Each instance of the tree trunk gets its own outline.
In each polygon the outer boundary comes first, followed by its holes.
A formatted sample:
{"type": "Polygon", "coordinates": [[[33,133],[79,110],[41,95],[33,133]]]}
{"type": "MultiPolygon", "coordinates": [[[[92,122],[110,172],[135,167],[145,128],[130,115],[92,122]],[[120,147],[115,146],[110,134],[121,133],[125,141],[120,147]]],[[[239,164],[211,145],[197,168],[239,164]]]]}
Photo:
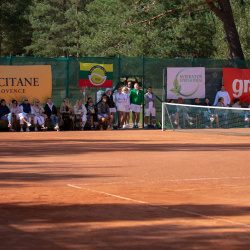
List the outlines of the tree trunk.
{"type": "Polygon", "coordinates": [[[213,12],[218,16],[223,23],[224,28],[226,35],[226,40],[228,44],[229,48],[229,59],[240,60],[245,60],[240,41],[239,37],[235,24],[230,2],[229,0],[218,0],[219,8],[214,5],[214,3],[208,3],[208,5],[213,12]]]}
{"type": "Polygon", "coordinates": [[[0,0],[0,58],[2,55],[2,1],[0,0]]]}

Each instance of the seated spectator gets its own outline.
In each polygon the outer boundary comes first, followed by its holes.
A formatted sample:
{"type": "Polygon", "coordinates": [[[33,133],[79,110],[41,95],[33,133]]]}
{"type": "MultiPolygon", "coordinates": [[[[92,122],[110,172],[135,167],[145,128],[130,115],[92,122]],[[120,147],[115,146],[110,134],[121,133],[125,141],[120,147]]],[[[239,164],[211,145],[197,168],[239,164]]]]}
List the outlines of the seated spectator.
{"type": "Polygon", "coordinates": [[[75,105],[74,108],[74,114],[75,114],[77,118],[81,120],[81,131],[83,131],[87,120],[87,112],[86,107],[82,104],[82,100],[78,99],[80,100],[77,100],[75,105]]]}
{"type": "MultiPolygon", "coordinates": [[[[216,109],[215,111],[218,116],[220,119],[220,123],[224,125],[227,125],[228,124],[227,119],[227,111],[223,109],[216,109]]],[[[224,98],[222,97],[221,96],[218,100],[218,102],[216,106],[221,107],[226,107],[226,105],[224,103],[224,98]]]]}
{"type": "Polygon", "coordinates": [[[27,125],[26,132],[28,132],[30,131],[29,128],[31,125],[31,118],[35,117],[34,116],[33,108],[28,101],[29,101],[28,98],[23,98],[23,102],[20,106],[21,113],[19,113],[20,125],[21,127],[20,132],[23,132],[23,127],[24,121],[27,125]]]}
{"type": "Polygon", "coordinates": [[[194,103],[194,105],[201,105],[200,100],[199,98],[195,98],[194,103]]]}
{"type": "Polygon", "coordinates": [[[34,117],[34,122],[35,132],[37,132],[38,131],[37,126],[37,122],[40,126],[42,131],[43,130],[47,130],[47,127],[44,126],[44,122],[47,117],[44,113],[44,108],[40,105],[40,101],[38,99],[34,99],[33,110],[35,116],[34,117]]]}
{"type": "MultiPolygon", "coordinates": [[[[212,124],[214,120],[216,120],[217,128],[219,128],[219,122],[218,115],[216,114],[214,114],[210,111],[212,110],[208,108],[208,109],[203,112],[203,114],[205,122],[205,128],[213,128],[212,124]]],[[[210,100],[207,96],[205,99],[205,103],[204,106],[211,106],[210,104],[210,100]]]]}
{"type": "Polygon", "coordinates": [[[21,112],[21,111],[20,107],[15,99],[13,99],[10,105],[10,109],[12,116],[12,121],[13,123],[13,119],[19,119],[19,115],[21,112]]]}
{"type": "MultiPolygon", "coordinates": [[[[188,112],[189,110],[189,108],[185,106],[177,106],[177,111],[179,115],[179,118],[183,118],[183,125],[185,128],[185,121],[187,121],[190,126],[194,124],[190,121],[194,119],[193,118],[189,116],[188,112]]],[[[182,97],[179,97],[177,100],[179,104],[183,104],[183,100],[184,101],[182,97]]]]}
{"type": "Polygon", "coordinates": [[[235,99],[234,101],[234,105],[233,103],[232,107],[237,108],[238,108],[238,109],[232,110],[232,114],[233,113],[238,115],[238,117],[244,118],[245,126],[246,128],[250,128],[249,127],[247,124],[249,120],[248,116],[248,112],[247,111],[243,111],[239,110],[241,108],[242,108],[240,104],[240,100],[239,99],[235,99]]]}
{"type": "Polygon", "coordinates": [[[107,130],[112,130],[111,125],[110,113],[108,104],[106,103],[107,99],[106,95],[102,96],[102,101],[98,104],[97,109],[98,107],[98,112],[97,116],[99,121],[101,122],[100,129],[101,130],[103,130],[103,125],[106,121],[108,123],[108,127],[107,130]]]}
{"type": "Polygon", "coordinates": [[[59,131],[59,126],[58,124],[59,120],[57,114],[57,109],[52,101],[52,100],[53,99],[49,98],[48,97],[47,102],[44,108],[44,112],[51,121],[53,125],[55,130],[58,131],[59,131]]]}
{"type": "Polygon", "coordinates": [[[65,98],[63,101],[63,102],[60,107],[60,112],[62,116],[63,124],[64,122],[63,129],[64,130],[72,130],[73,116],[73,108],[68,98],[65,98]]]}
{"type": "Polygon", "coordinates": [[[117,92],[115,96],[117,109],[118,113],[118,121],[119,127],[120,129],[124,129],[123,124],[124,126],[125,118],[124,120],[125,116],[125,105],[126,99],[125,101],[126,96],[122,93],[121,87],[118,87],[117,90],[117,92]]]}
{"type": "MultiPolygon", "coordinates": [[[[169,115],[172,122],[176,125],[177,125],[177,128],[180,129],[181,129],[180,125],[179,124],[179,113],[177,111],[176,106],[171,106],[169,107],[170,111],[169,109],[170,112],[169,115]]],[[[172,99],[167,100],[168,103],[174,103],[174,100],[172,99]]]]}
{"type": "Polygon", "coordinates": [[[10,109],[9,109],[7,105],[6,107],[6,101],[3,99],[1,99],[0,110],[0,120],[4,120],[8,121],[8,127],[11,132],[13,131],[11,123],[12,118],[10,109]]]}
{"type": "MultiPolygon", "coordinates": [[[[110,88],[106,88],[105,93],[105,94],[107,97],[107,102],[105,102],[109,105],[110,117],[111,121],[112,119],[111,123],[111,125],[114,119],[114,113],[116,112],[115,103],[113,100],[113,96],[111,92],[111,89],[110,88]]],[[[112,124],[111,127],[113,130],[112,124]]]]}
{"type": "Polygon", "coordinates": [[[95,109],[93,101],[89,101],[87,107],[87,120],[90,121],[91,125],[91,130],[94,130],[94,123],[95,109]]]}

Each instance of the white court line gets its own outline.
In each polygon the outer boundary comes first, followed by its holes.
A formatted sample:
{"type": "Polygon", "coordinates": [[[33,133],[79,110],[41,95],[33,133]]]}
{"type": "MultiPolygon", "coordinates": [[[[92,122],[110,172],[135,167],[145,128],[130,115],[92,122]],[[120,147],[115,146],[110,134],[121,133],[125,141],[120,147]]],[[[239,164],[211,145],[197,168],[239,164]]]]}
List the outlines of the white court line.
{"type": "Polygon", "coordinates": [[[214,217],[192,212],[185,210],[172,208],[165,206],[155,204],[143,201],[133,199],[126,197],[121,196],[108,193],[100,191],[87,188],[83,187],[80,187],[75,185],[67,184],[67,186],[79,189],[82,189],[97,193],[103,194],[109,196],[115,197],[120,199],[132,201],[138,203],[146,204],[152,206],[170,210],[184,213],[201,217],[215,220],[220,221],[226,222],[232,224],[238,225],[250,228],[250,225],[242,223],[235,222],[230,220],[222,219],[214,217]]]}

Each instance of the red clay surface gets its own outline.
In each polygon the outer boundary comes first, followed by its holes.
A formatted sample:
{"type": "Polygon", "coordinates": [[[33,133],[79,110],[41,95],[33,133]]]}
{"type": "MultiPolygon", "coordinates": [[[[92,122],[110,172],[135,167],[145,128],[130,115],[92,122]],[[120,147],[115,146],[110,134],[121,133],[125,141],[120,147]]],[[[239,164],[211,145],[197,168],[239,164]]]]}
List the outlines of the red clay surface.
{"type": "Polygon", "coordinates": [[[164,131],[95,131],[9,133],[0,133],[1,140],[0,163],[0,249],[155,249],[250,249],[250,143],[249,136],[226,136],[164,131]]]}

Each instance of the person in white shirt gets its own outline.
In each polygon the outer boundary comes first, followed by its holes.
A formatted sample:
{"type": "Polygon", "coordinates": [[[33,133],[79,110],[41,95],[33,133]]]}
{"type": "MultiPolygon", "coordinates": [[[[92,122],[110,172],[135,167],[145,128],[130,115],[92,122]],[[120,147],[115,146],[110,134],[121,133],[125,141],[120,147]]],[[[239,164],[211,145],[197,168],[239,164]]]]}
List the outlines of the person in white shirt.
{"type": "Polygon", "coordinates": [[[86,107],[82,104],[82,100],[80,99],[79,98],[76,102],[76,103],[74,107],[74,114],[76,115],[77,119],[79,119],[81,122],[81,131],[84,131],[84,127],[86,123],[87,119],[87,111],[86,107]]]}
{"type": "Polygon", "coordinates": [[[154,93],[152,91],[152,87],[148,87],[148,92],[144,95],[145,103],[145,112],[146,116],[145,121],[145,129],[148,129],[148,121],[150,114],[152,117],[153,121],[153,125],[155,129],[157,129],[156,122],[156,114],[155,105],[156,97],[154,93]]]}
{"type": "Polygon", "coordinates": [[[118,87],[117,92],[115,96],[116,104],[118,113],[118,117],[119,125],[120,129],[123,129],[125,114],[126,111],[125,106],[126,102],[125,98],[126,98],[124,94],[122,92],[121,87],[118,87]]]}
{"type": "Polygon", "coordinates": [[[225,92],[225,87],[223,84],[221,87],[221,90],[217,92],[214,102],[214,104],[212,105],[216,106],[220,97],[222,97],[224,100],[224,104],[225,106],[229,106],[229,105],[231,101],[229,94],[226,90],[225,92]]]}
{"type": "Polygon", "coordinates": [[[126,129],[124,128],[129,128],[129,119],[127,119],[128,114],[129,116],[130,108],[130,99],[128,91],[128,86],[127,88],[126,86],[122,88],[122,93],[124,94],[125,98],[125,103],[124,122],[123,128],[126,129]]]}

